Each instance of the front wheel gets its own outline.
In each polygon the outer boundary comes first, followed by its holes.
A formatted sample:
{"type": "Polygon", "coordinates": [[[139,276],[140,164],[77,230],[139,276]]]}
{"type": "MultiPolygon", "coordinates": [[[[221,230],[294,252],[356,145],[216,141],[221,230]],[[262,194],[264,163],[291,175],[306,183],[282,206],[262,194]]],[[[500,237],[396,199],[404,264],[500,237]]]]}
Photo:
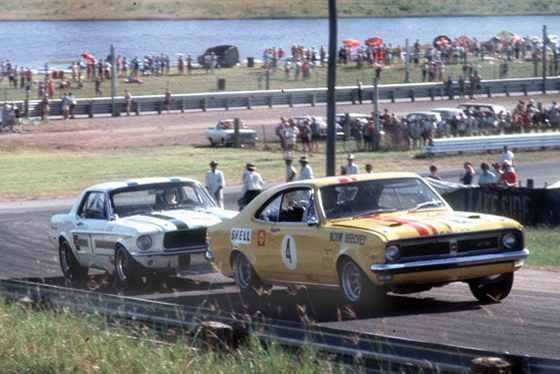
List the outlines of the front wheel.
{"type": "Polygon", "coordinates": [[[469,282],[469,287],[473,295],[482,303],[496,303],[506,298],[509,294],[513,286],[514,274],[512,272],[503,274],[480,278],[469,282]]]}
{"type": "Polygon", "coordinates": [[[59,250],[59,260],[61,267],[63,273],[66,278],[72,281],[82,281],[86,279],[88,274],[88,267],[83,266],[79,263],[72,250],[69,244],[65,239],[60,243],[59,250]]]}
{"type": "Polygon", "coordinates": [[[340,265],[340,284],[342,291],[344,297],[349,304],[359,309],[367,309],[374,305],[375,301],[384,295],[367,277],[354,261],[347,259],[340,265]]]}
{"type": "Polygon", "coordinates": [[[242,294],[249,296],[255,296],[259,294],[263,288],[263,283],[259,277],[254,270],[250,262],[247,257],[243,253],[238,253],[234,260],[234,277],[235,281],[239,288],[242,294]]]}
{"type": "Polygon", "coordinates": [[[115,251],[115,284],[119,287],[130,285],[137,280],[139,275],[139,271],[138,266],[135,261],[125,248],[119,245],[115,251]]]}

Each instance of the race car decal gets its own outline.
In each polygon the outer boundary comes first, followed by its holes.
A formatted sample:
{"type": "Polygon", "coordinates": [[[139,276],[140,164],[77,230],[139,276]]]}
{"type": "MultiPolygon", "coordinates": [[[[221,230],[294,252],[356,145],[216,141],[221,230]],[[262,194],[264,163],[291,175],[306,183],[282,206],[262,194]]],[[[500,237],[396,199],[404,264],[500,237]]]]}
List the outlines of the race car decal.
{"type": "Polygon", "coordinates": [[[419,235],[423,236],[427,235],[438,234],[438,230],[433,226],[422,222],[418,222],[405,219],[401,218],[394,218],[382,217],[378,215],[374,216],[364,216],[363,217],[375,220],[386,222],[390,222],[399,224],[413,228],[417,231],[419,235]],[[428,231],[429,228],[432,232],[428,231]]]}
{"type": "Polygon", "coordinates": [[[297,266],[297,251],[295,241],[292,235],[286,235],[283,239],[281,245],[281,254],[283,261],[287,268],[291,270],[295,270],[297,266]]]}
{"type": "Polygon", "coordinates": [[[350,177],[346,178],[342,177],[337,180],[341,183],[352,181],[356,181],[357,179],[353,177],[350,177]]]}
{"type": "Polygon", "coordinates": [[[257,237],[258,241],[258,245],[259,247],[263,247],[266,246],[266,230],[265,230],[262,229],[258,231],[258,235],[257,237]]]}
{"type": "Polygon", "coordinates": [[[168,221],[173,224],[180,230],[189,228],[186,223],[182,221],[172,217],[166,216],[162,214],[149,214],[146,216],[148,216],[168,221]]]}
{"type": "Polygon", "coordinates": [[[335,232],[331,232],[329,236],[329,241],[337,243],[354,244],[365,245],[366,235],[349,233],[335,232]]]}
{"type": "Polygon", "coordinates": [[[251,244],[251,238],[252,230],[250,229],[236,228],[232,228],[231,230],[230,239],[231,243],[236,244],[251,244]]]}

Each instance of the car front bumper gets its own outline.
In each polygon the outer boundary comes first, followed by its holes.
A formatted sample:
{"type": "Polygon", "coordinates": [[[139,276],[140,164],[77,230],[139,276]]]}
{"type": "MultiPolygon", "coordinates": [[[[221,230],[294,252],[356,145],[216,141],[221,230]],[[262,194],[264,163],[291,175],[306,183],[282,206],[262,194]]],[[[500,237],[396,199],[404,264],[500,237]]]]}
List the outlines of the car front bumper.
{"type": "Polygon", "coordinates": [[[436,271],[487,265],[521,262],[527,258],[530,250],[524,249],[519,251],[493,254],[487,254],[474,256],[456,257],[450,257],[439,259],[386,264],[374,264],[370,266],[370,269],[380,281],[390,280],[393,276],[398,275],[414,273],[436,271]]]}

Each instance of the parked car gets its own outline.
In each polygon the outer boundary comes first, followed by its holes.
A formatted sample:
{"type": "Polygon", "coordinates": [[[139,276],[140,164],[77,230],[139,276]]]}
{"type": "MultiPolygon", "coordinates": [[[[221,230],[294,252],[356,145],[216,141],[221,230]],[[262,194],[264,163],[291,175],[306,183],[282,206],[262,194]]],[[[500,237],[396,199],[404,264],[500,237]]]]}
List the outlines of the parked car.
{"type": "MultiPolygon", "coordinates": [[[[206,135],[212,146],[219,144],[226,146],[230,146],[235,144],[235,134],[234,119],[228,119],[226,120],[222,120],[217,123],[215,127],[211,127],[206,130],[206,135]]],[[[254,146],[258,138],[255,130],[248,127],[245,121],[239,120],[239,139],[240,143],[254,146]]]]}
{"type": "Polygon", "coordinates": [[[458,106],[458,109],[464,110],[465,114],[469,112],[469,111],[474,113],[478,112],[482,112],[486,114],[498,114],[503,111],[504,115],[507,111],[507,110],[504,106],[499,104],[479,103],[463,103],[458,106]]]}
{"type": "Polygon", "coordinates": [[[300,286],[341,291],[348,303],[358,307],[368,306],[387,292],[406,293],[423,291],[457,281],[467,282],[473,295],[483,303],[497,302],[505,298],[512,288],[514,271],[520,269],[529,252],[524,246],[523,227],[517,222],[507,218],[468,212],[455,212],[425,180],[413,173],[378,173],[354,175],[350,177],[332,177],[286,183],[263,192],[236,217],[208,228],[208,250],[205,256],[226,276],[233,277],[242,293],[252,295],[273,285],[300,286]]]}
{"type": "Polygon", "coordinates": [[[434,117],[436,121],[436,122],[440,122],[442,119],[441,115],[439,113],[430,111],[420,111],[422,112],[417,112],[409,113],[406,117],[407,121],[411,122],[416,120],[421,121],[431,121],[434,117]]]}
{"type": "Polygon", "coordinates": [[[436,108],[429,111],[439,113],[442,119],[447,120],[453,117],[457,118],[458,119],[465,119],[466,117],[465,113],[461,109],[453,108],[436,108]]]}
{"type": "Polygon", "coordinates": [[[52,216],[49,232],[49,240],[59,253],[59,259],[62,271],[66,278],[79,281],[86,278],[90,267],[114,272],[116,285],[124,285],[136,281],[139,275],[147,272],[164,273],[175,273],[188,267],[190,263],[190,256],[195,253],[204,252],[207,227],[232,217],[238,213],[220,209],[200,183],[192,179],[176,177],[170,178],[160,178],[137,179],[99,184],[85,189],[81,194],[68,214],[60,214],[52,216]]]}

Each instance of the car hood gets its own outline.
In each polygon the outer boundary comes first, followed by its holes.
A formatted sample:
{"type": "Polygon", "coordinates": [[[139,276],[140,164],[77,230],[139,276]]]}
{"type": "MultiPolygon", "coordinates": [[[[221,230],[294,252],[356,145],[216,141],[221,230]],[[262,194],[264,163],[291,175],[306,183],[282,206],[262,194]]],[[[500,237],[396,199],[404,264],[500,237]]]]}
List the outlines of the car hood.
{"type": "Polygon", "coordinates": [[[119,218],[115,223],[119,225],[131,227],[141,232],[155,231],[162,232],[181,230],[204,227],[208,227],[233,217],[237,214],[237,212],[218,209],[219,208],[214,208],[207,210],[186,210],[182,209],[159,211],[155,211],[119,218]]]}
{"type": "Polygon", "coordinates": [[[445,211],[414,213],[401,212],[393,214],[389,214],[362,216],[356,218],[344,220],[340,220],[332,222],[334,227],[352,228],[371,231],[376,233],[388,240],[393,240],[434,235],[448,234],[517,227],[520,226],[514,221],[507,218],[476,213],[445,211]]]}

